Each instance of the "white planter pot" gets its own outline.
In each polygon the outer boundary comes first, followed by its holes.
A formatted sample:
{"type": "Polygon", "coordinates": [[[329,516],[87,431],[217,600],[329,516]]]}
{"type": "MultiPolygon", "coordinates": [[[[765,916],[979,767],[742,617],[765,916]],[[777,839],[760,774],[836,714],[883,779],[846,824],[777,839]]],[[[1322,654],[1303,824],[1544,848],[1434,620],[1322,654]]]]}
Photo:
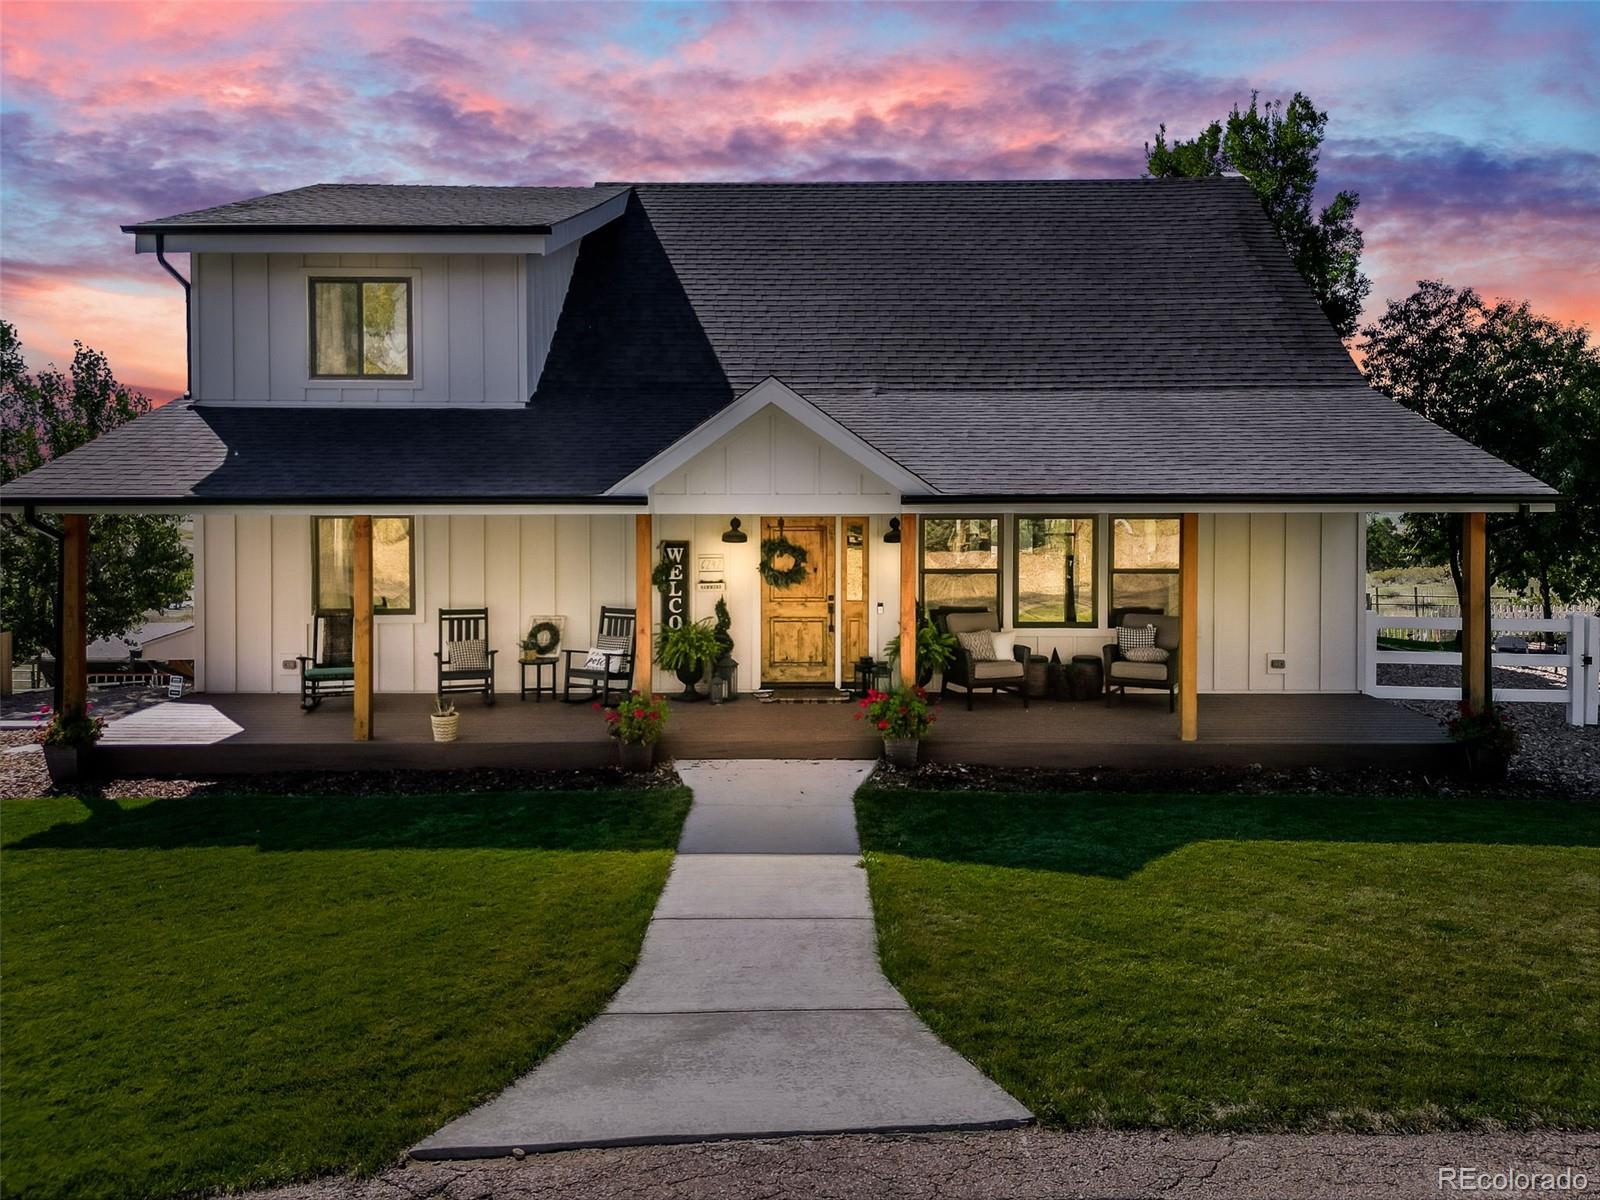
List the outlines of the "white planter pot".
{"type": "Polygon", "coordinates": [[[434,742],[452,742],[457,740],[460,716],[458,712],[444,716],[436,715],[430,715],[434,742]]]}

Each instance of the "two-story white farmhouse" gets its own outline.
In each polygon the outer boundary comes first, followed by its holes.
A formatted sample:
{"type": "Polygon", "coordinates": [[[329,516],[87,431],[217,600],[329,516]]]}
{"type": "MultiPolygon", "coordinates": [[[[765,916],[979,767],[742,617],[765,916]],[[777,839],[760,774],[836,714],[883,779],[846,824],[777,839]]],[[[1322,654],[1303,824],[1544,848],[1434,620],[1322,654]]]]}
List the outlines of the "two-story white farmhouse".
{"type": "MultiPolygon", "coordinates": [[[[963,630],[1005,629],[1026,652],[1099,655],[1120,624],[1160,616],[1168,663],[1127,662],[1124,683],[1172,690],[1191,739],[1201,693],[1359,693],[1364,675],[1364,511],[1417,509],[1462,512],[1470,546],[1481,546],[1484,513],[1553,503],[1553,490],[1370,390],[1294,268],[1246,182],[1226,179],[1032,182],[598,185],[592,188],[319,185],[127,226],[140,253],[189,255],[190,394],[8,486],[7,508],[73,514],[136,510],[195,514],[198,691],[301,694],[301,657],[318,660],[318,616],[351,611],[358,738],[369,686],[379,693],[433,693],[439,685],[440,610],[485,610],[497,691],[517,693],[519,646],[539,617],[563,616],[562,649],[591,649],[602,607],[641,612],[632,640],[646,663],[661,603],[650,579],[667,546],[681,569],[672,604],[698,620],[726,600],[742,692],[764,685],[849,683],[856,663],[915,625],[917,602],[963,630]],[[805,556],[777,555],[781,584],[764,578],[762,542],[780,538],[805,556]]],[[[1011,684],[1022,663],[977,652],[946,675],[978,687],[1011,684]]],[[[1468,659],[1484,662],[1484,625],[1469,622],[1468,659]]]]}

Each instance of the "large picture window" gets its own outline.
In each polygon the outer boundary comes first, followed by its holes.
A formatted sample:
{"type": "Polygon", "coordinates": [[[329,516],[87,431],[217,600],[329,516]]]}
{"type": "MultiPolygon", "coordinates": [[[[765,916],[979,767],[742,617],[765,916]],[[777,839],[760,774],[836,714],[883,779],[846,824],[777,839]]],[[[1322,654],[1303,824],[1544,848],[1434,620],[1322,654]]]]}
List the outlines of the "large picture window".
{"type": "MultiPolygon", "coordinates": [[[[373,517],[373,606],[376,613],[406,614],[415,613],[413,519],[408,517],[373,517]]],[[[317,614],[353,609],[353,519],[348,517],[317,517],[313,519],[313,600],[317,614]]]]}
{"type": "Polygon", "coordinates": [[[311,376],[319,378],[408,379],[412,374],[411,331],[411,282],[404,278],[314,278],[310,280],[311,376]]]}
{"type": "Polygon", "coordinates": [[[1001,555],[999,518],[991,517],[924,517],[919,523],[921,542],[922,591],[923,601],[929,610],[947,607],[987,607],[999,614],[999,588],[1001,555]]]}
{"type": "Polygon", "coordinates": [[[1175,615],[1179,613],[1180,580],[1179,571],[1180,520],[1174,517],[1113,517],[1111,522],[1110,606],[1113,623],[1125,611],[1136,609],[1175,615]]]}
{"type": "Polygon", "coordinates": [[[1094,626],[1096,622],[1095,518],[1091,516],[1018,516],[1015,521],[1015,578],[1013,619],[1015,626],[1094,626]]]}

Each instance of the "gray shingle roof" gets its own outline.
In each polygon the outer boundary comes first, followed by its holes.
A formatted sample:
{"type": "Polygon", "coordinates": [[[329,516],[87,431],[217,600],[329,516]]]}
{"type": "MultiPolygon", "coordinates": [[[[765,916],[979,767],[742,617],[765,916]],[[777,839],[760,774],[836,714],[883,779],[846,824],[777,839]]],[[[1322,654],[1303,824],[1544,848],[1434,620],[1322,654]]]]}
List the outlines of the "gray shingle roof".
{"type": "MultiPolygon", "coordinates": [[[[526,410],[243,408],[169,405],[8,486],[5,502],[527,501],[598,496],[763,378],[774,375],[943,493],[971,495],[1316,499],[1547,499],[1552,490],[1367,389],[1243,181],[1222,179],[975,183],[638,185],[622,217],[584,237],[544,373],[526,410]]],[[[624,189],[330,188],[325,185],[195,214],[271,206],[283,221],[349,217],[476,222],[573,214],[624,189]]]]}
{"type": "MultiPolygon", "coordinates": [[[[739,392],[773,374],[803,393],[812,387],[1016,389],[1321,385],[1359,382],[1358,373],[1244,180],[1221,178],[957,183],[642,184],[624,222],[648,222],[726,377],[739,392]]],[[[615,273],[610,286],[634,290],[635,279],[615,273]]]]}
{"type": "Polygon", "coordinates": [[[274,230],[288,229],[442,231],[471,232],[488,230],[548,233],[552,225],[585,212],[626,190],[622,187],[524,187],[349,184],[319,184],[124,226],[124,232],[169,232],[207,228],[274,230]]]}
{"type": "Polygon", "coordinates": [[[1310,498],[1492,496],[1547,499],[1556,493],[1532,478],[1365,386],[1299,389],[1096,389],[1050,392],[815,393],[809,398],[832,417],[944,493],[1101,497],[1138,496],[1310,498]],[[953,431],[948,438],[928,438],[926,430],[953,431]]]}
{"type": "MultiPolygon", "coordinates": [[[[106,434],[6,487],[6,504],[60,500],[204,502],[319,500],[521,500],[598,495],[622,476],[611,453],[574,452],[573,446],[590,446],[595,429],[577,413],[558,420],[537,420],[528,409],[479,410],[227,407],[175,401],[106,434]]],[[[622,428],[617,452],[643,463],[655,450],[622,428]]]]}
{"type": "MultiPolygon", "coordinates": [[[[1268,498],[1285,501],[1497,498],[1514,501],[1550,498],[1551,489],[1362,386],[1316,390],[1230,389],[1193,393],[1127,389],[1060,392],[817,393],[817,406],[945,494],[1100,498],[1268,498]]],[[[677,438],[687,408],[660,394],[649,414],[584,408],[457,411],[198,407],[176,401],[104,436],[5,488],[6,504],[76,501],[220,504],[244,502],[525,502],[598,496],[677,438]]]]}

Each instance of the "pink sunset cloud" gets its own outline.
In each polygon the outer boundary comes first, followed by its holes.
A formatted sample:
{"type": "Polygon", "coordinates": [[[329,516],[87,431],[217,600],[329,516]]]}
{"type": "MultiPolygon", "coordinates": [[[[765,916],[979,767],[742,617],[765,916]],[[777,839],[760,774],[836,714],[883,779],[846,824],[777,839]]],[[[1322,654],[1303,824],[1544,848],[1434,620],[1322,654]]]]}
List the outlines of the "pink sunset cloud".
{"type": "Polygon", "coordinates": [[[1270,97],[1302,88],[1331,113],[1322,184],[1360,190],[1375,311],[1425,276],[1529,300],[1551,315],[1600,328],[1600,163],[1583,132],[1600,122],[1593,73],[1574,69],[1600,47],[1595,10],[1482,5],[1294,6],[1265,23],[1251,6],[1147,10],[1135,5],[602,5],[42,4],[8,3],[1,45],[0,177],[6,217],[0,239],[0,309],[18,326],[32,362],[67,361],[75,337],[106,350],[119,374],[168,395],[182,388],[183,336],[178,289],[116,229],[121,223],[317,181],[588,183],[602,179],[850,179],[1126,176],[1143,170],[1142,146],[1160,123],[1186,136],[1258,87],[1270,97]]]}

